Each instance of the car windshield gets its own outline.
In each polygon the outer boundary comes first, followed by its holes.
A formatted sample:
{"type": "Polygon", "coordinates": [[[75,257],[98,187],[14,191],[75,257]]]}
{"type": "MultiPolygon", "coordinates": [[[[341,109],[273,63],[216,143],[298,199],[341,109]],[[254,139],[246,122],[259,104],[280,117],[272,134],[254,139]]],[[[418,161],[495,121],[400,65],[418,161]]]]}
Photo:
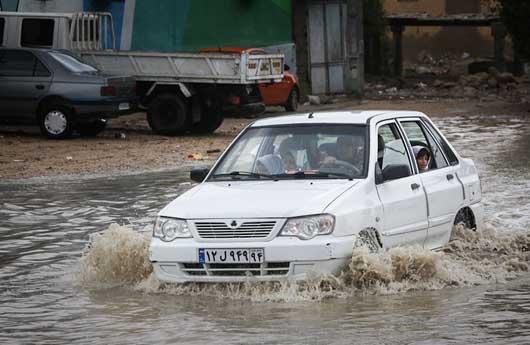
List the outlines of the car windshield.
{"type": "Polygon", "coordinates": [[[233,144],[211,175],[211,179],[272,179],[316,178],[345,179],[361,178],[365,176],[367,148],[366,139],[366,125],[325,124],[304,126],[282,126],[250,128],[233,144]]]}
{"type": "Polygon", "coordinates": [[[51,56],[68,70],[74,73],[90,73],[99,72],[96,68],[70,55],[62,53],[56,52],[50,52],[51,56]]]}

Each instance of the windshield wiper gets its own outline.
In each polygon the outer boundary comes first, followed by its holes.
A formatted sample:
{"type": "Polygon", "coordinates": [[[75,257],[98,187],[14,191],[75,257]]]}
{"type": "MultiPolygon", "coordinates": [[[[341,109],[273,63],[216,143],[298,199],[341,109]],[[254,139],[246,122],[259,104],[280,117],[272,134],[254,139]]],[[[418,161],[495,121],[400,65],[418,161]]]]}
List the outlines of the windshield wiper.
{"type": "Polygon", "coordinates": [[[267,174],[263,174],[254,172],[240,171],[233,171],[229,173],[214,174],[212,177],[214,178],[225,177],[229,177],[236,178],[240,176],[251,177],[263,178],[276,180],[276,177],[267,174]]]}
{"type": "Polygon", "coordinates": [[[343,178],[351,180],[354,178],[348,174],[332,172],[314,171],[307,173],[303,171],[297,171],[293,173],[276,174],[272,176],[277,177],[281,177],[283,178],[288,177],[292,177],[301,179],[306,178],[331,178],[336,177],[343,178]]]}

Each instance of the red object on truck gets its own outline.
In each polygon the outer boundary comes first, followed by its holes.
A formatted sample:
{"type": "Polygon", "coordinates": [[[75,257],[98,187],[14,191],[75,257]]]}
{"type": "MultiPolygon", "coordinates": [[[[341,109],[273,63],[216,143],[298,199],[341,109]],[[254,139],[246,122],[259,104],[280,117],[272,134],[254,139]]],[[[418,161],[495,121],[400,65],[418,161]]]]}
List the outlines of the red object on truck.
{"type": "MultiPolygon", "coordinates": [[[[288,111],[297,111],[300,94],[298,82],[296,76],[288,72],[289,66],[286,65],[284,69],[284,76],[281,82],[277,83],[260,83],[258,86],[263,103],[269,106],[283,106],[288,111]]],[[[223,47],[221,48],[209,48],[201,49],[199,52],[212,53],[216,52],[221,53],[241,54],[242,52],[246,52],[250,54],[266,54],[265,50],[258,48],[223,47]]]]}

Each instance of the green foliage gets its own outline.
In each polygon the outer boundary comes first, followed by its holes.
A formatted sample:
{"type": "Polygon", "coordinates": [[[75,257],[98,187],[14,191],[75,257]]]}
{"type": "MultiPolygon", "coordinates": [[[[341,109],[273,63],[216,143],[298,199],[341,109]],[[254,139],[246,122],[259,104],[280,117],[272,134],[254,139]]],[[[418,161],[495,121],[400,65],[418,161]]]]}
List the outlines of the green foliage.
{"type": "Polygon", "coordinates": [[[515,47],[517,51],[523,58],[530,59],[530,1],[514,0],[498,0],[501,6],[500,10],[500,14],[505,25],[512,38],[515,47]]]}
{"type": "Polygon", "coordinates": [[[367,73],[379,75],[388,73],[389,71],[388,63],[390,54],[384,8],[384,0],[363,0],[363,22],[365,49],[364,53],[365,59],[365,69],[367,73]]]}

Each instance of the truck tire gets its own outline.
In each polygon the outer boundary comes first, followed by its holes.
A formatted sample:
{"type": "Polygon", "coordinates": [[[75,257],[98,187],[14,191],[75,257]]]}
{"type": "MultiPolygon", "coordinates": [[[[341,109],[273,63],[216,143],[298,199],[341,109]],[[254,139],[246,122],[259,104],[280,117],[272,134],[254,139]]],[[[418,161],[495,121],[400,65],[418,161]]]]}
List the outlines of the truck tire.
{"type": "Polygon", "coordinates": [[[286,104],[284,106],[287,112],[288,111],[296,111],[298,107],[298,100],[299,92],[297,88],[295,86],[291,91],[289,95],[289,97],[286,104]]]}
{"type": "Polygon", "coordinates": [[[147,120],[151,128],[155,133],[163,135],[176,135],[184,133],[189,129],[188,107],[184,101],[182,101],[178,95],[170,93],[163,93],[156,96],[151,102],[148,108],[147,115],[147,120]]]}
{"type": "Polygon", "coordinates": [[[213,133],[216,129],[220,127],[224,120],[224,116],[220,107],[211,107],[203,106],[201,114],[201,118],[199,122],[194,124],[192,128],[192,132],[198,134],[208,134],[213,133]]]}
{"type": "Polygon", "coordinates": [[[71,137],[74,127],[74,114],[71,108],[65,104],[60,102],[58,103],[51,103],[43,106],[38,116],[38,120],[41,133],[51,139],[63,139],[71,137]]]}
{"type": "Polygon", "coordinates": [[[98,119],[91,122],[87,122],[79,123],[77,126],[77,130],[81,136],[88,137],[94,137],[98,135],[100,133],[106,128],[107,122],[105,119],[98,119]]]}

